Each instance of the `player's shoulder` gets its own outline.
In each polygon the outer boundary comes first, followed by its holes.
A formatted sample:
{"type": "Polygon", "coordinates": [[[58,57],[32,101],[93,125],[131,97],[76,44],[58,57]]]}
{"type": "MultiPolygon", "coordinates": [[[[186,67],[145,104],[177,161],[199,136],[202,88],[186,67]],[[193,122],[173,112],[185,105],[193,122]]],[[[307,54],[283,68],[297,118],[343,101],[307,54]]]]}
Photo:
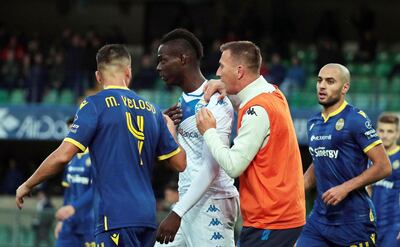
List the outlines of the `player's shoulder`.
{"type": "Polygon", "coordinates": [[[322,117],[321,112],[316,112],[318,113],[313,113],[308,119],[308,123],[313,123],[317,121],[320,121],[322,117]]]}
{"type": "Polygon", "coordinates": [[[370,120],[367,114],[362,110],[354,106],[349,104],[346,108],[345,110],[347,111],[347,118],[351,119],[353,121],[359,121],[363,122],[367,120],[370,120]]]}
{"type": "Polygon", "coordinates": [[[208,108],[220,107],[225,108],[233,108],[232,104],[228,97],[225,97],[221,99],[219,99],[220,94],[218,93],[216,93],[212,95],[208,104],[207,105],[208,108]]]}

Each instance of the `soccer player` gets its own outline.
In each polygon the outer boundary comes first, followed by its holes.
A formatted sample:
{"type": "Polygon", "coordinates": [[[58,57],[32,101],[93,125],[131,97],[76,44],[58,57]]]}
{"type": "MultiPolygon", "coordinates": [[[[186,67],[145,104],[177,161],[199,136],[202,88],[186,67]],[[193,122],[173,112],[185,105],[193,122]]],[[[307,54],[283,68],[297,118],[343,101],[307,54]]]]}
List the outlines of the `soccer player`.
{"type": "Polygon", "coordinates": [[[93,96],[87,97],[81,104],[69,133],[62,143],[41,165],[30,178],[19,187],[16,194],[17,207],[22,208],[23,199],[32,189],[37,184],[62,170],[67,163],[79,152],[89,147],[91,160],[93,164],[95,196],[99,201],[96,206],[96,225],[95,232],[96,246],[127,246],[144,247],[151,246],[154,242],[156,226],[156,205],[153,190],[151,184],[151,175],[153,167],[153,159],[167,160],[172,167],[179,171],[183,171],[186,166],[186,156],[185,151],[181,149],[174,139],[176,134],[172,120],[162,114],[158,108],[132,91],[127,88],[132,78],[131,67],[131,57],[127,49],[122,45],[113,44],[103,46],[96,55],[97,65],[96,80],[104,86],[104,90],[93,96]]]}
{"type": "Polygon", "coordinates": [[[217,116],[217,136],[224,144],[228,145],[232,126],[233,108],[228,98],[219,101],[216,93],[207,105],[204,99],[203,88],[207,81],[200,71],[200,61],[203,56],[203,46],[194,34],[185,29],[176,29],[163,36],[158,52],[158,62],[157,69],[162,79],[169,85],[179,86],[183,91],[178,104],[183,114],[181,122],[178,126],[178,141],[187,152],[187,169],[179,174],[179,201],[173,208],[171,213],[161,223],[157,234],[158,246],[164,243],[168,246],[234,246],[234,226],[238,215],[239,207],[238,191],[233,184],[234,180],[225,173],[214,160],[196,126],[195,114],[202,108],[207,108],[217,116]]]}
{"type": "Polygon", "coordinates": [[[350,87],[350,73],[347,68],[339,64],[327,64],[320,69],[316,85],[318,101],[323,106],[322,113],[317,113],[308,120],[308,134],[309,148],[313,161],[304,176],[306,190],[316,186],[317,194],[313,209],[308,218],[307,222],[297,243],[297,247],[346,246],[375,246],[376,238],[375,213],[373,205],[364,187],[391,174],[390,163],[380,140],[371,122],[365,113],[345,101],[345,97],[350,87]],[[369,158],[374,165],[367,168],[369,158]]]}
{"type": "Polygon", "coordinates": [[[254,247],[261,246],[280,247],[293,246],[299,235],[305,222],[305,201],[302,166],[299,148],[288,104],[285,97],[278,88],[266,81],[260,74],[260,68],[262,59],[260,49],[253,43],[249,41],[237,41],[224,44],[220,47],[222,53],[217,74],[225,84],[227,93],[238,96],[240,103],[238,115],[238,135],[234,140],[234,144],[231,148],[219,138],[215,118],[219,117],[207,109],[201,109],[197,115],[197,126],[213,156],[229,176],[234,177],[240,176],[240,205],[243,218],[243,226],[240,236],[240,247],[254,247]]]}
{"type": "MultiPolygon", "coordinates": [[[[65,170],[62,185],[65,189],[64,194],[64,204],[56,213],[56,217],[59,221],[56,226],[55,233],[56,239],[56,247],[83,246],[90,246],[95,243],[94,234],[94,228],[95,224],[94,220],[93,201],[93,192],[92,179],[91,162],[88,149],[84,153],[80,154],[78,153],[69,163],[65,170]]],[[[68,127],[70,128],[74,119],[70,118],[67,122],[68,127]]]]}
{"type": "Polygon", "coordinates": [[[373,184],[372,189],[372,200],[376,209],[377,221],[377,246],[400,246],[400,177],[400,148],[397,144],[399,137],[399,117],[393,114],[385,114],[379,117],[377,127],[378,134],[389,157],[392,167],[392,175],[373,184]]]}

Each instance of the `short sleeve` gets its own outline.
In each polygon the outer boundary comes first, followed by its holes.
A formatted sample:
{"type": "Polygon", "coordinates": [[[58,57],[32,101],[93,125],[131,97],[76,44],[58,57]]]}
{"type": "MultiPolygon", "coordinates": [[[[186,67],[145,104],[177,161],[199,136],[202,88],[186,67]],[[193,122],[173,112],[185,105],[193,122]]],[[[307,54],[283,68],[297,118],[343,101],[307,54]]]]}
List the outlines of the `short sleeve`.
{"type": "Polygon", "coordinates": [[[63,140],[73,144],[83,151],[86,149],[94,136],[97,125],[98,118],[95,106],[92,102],[86,99],[81,104],[75,116],[75,119],[66,138],[63,140]]]}
{"type": "Polygon", "coordinates": [[[160,113],[162,112],[157,112],[157,120],[160,127],[160,136],[157,147],[156,152],[157,155],[159,160],[163,160],[168,159],[173,156],[180,152],[180,150],[179,146],[169,131],[162,114],[160,113]]]}
{"type": "Polygon", "coordinates": [[[362,111],[358,111],[355,115],[351,124],[351,129],[353,136],[362,149],[363,149],[364,153],[366,153],[371,149],[376,146],[382,143],[372,123],[366,114],[362,111]]]}

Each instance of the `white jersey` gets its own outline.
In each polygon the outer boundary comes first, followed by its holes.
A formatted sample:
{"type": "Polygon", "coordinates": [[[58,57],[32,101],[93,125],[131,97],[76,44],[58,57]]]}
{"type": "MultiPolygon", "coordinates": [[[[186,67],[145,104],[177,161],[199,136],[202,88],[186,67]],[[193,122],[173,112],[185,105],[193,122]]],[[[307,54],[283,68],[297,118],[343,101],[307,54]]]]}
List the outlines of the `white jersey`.
{"type": "MultiPolygon", "coordinates": [[[[213,94],[208,105],[204,99],[203,88],[206,82],[202,86],[195,91],[189,94],[183,93],[179,99],[179,103],[183,114],[182,120],[178,127],[178,140],[180,144],[186,152],[187,160],[187,166],[184,172],[179,173],[179,193],[181,197],[188,189],[191,184],[193,179],[197,176],[200,169],[206,161],[205,155],[211,155],[206,145],[202,136],[198,130],[196,124],[196,113],[203,107],[207,107],[213,114],[217,122],[217,132],[224,143],[229,144],[229,137],[231,132],[234,112],[232,105],[227,96],[222,100],[218,100],[218,94],[213,94]]],[[[238,191],[234,185],[234,179],[230,178],[219,166],[219,172],[211,184],[207,191],[213,194],[213,198],[228,198],[238,195],[238,191]]]]}

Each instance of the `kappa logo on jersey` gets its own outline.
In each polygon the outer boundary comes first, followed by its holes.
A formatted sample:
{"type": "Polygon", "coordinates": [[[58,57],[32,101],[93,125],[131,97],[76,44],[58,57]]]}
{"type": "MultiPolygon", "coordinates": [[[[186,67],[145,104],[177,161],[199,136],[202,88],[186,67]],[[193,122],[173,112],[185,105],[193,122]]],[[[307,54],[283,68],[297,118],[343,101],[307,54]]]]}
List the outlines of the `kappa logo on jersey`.
{"type": "Polygon", "coordinates": [[[255,112],[254,108],[250,107],[247,111],[246,113],[249,115],[256,115],[257,116],[256,112],[255,112]]]}
{"type": "Polygon", "coordinates": [[[220,210],[214,205],[210,205],[206,212],[219,212],[220,210]]]}
{"type": "Polygon", "coordinates": [[[214,232],[210,240],[217,240],[224,239],[223,234],[222,236],[220,232],[214,232]]]}
{"type": "Polygon", "coordinates": [[[335,127],[337,131],[340,131],[342,128],[343,130],[344,124],[345,123],[343,118],[341,118],[336,122],[335,127]]]}
{"type": "Polygon", "coordinates": [[[214,226],[223,225],[219,219],[217,218],[212,218],[212,219],[208,226],[214,226]]]}
{"type": "Polygon", "coordinates": [[[111,236],[112,241],[114,242],[116,246],[118,246],[119,240],[119,234],[115,233],[111,236]]]}

